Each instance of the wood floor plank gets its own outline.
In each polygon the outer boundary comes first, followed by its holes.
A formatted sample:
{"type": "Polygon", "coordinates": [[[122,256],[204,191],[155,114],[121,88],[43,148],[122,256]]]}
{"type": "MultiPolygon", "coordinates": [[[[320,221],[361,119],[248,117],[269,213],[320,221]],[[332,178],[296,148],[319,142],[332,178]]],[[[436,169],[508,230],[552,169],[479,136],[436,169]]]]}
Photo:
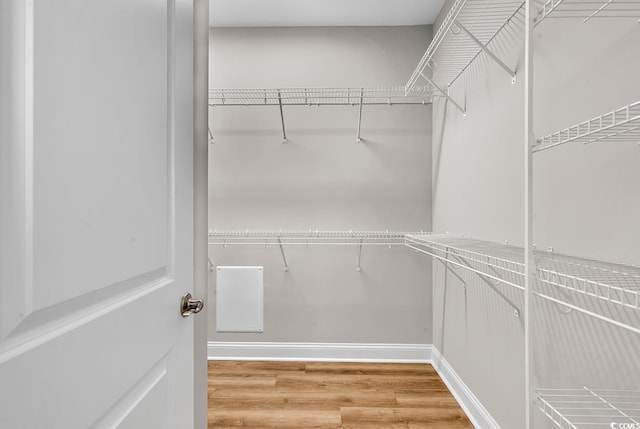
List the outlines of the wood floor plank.
{"type": "Polygon", "coordinates": [[[286,362],[264,361],[216,361],[215,364],[209,364],[209,375],[242,375],[246,374],[257,375],[275,375],[280,373],[293,372],[304,372],[306,368],[306,362],[286,362]]]}
{"type": "Polygon", "coordinates": [[[423,408],[387,408],[365,407],[344,407],[340,409],[343,422],[404,422],[425,423],[448,422],[459,422],[467,419],[462,410],[448,409],[441,409],[437,407],[423,408]]]}
{"type": "Polygon", "coordinates": [[[416,374],[427,375],[438,375],[431,365],[419,364],[403,364],[381,363],[335,362],[309,362],[306,366],[306,373],[326,373],[349,374],[388,375],[402,374],[407,375],[416,374]]]}
{"type": "Polygon", "coordinates": [[[210,377],[208,381],[208,388],[219,388],[223,387],[228,388],[234,388],[251,386],[252,387],[274,387],[276,384],[276,376],[252,375],[246,375],[244,376],[222,376],[210,377]]]}
{"type": "Polygon", "coordinates": [[[381,423],[373,422],[343,422],[343,429],[409,429],[409,425],[404,422],[385,422],[381,423]]]}
{"type": "Polygon", "coordinates": [[[399,393],[395,395],[398,405],[402,407],[428,407],[451,408],[459,409],[459,404],[451,394],[449,391],[434,391],[426,395],[423,393],[399,393]]]}
{"type": "Polygon", "coordinates": [[[251,429],[473,429],[472,425],[431,365],[421,364],[386,364],[291,362],[255,362],[211,361],[209,365],[209,429],[246,428],[251,429]]]}
{"type": "Polygon", "coordinates": [[[321,409],[331,407],[338,408],[342,406],[364,406],[397,407],[398,403],[394,393],[390,391],[333,391],[329,390],[295,391],[284,389],[262,389],[249,388],[245,389],[218,389],[209,393],[209,405],[214,408],[235,409],[262,407],[274,409],[292,408],[311,409],[321,409]]]}
{"type": "Polygon", "coordinates": [[[343,386],[347,385],[353,388],[388,389],[400,389],[407,392],[429,390],[448,391],[446,387],[439,377],[431,375],[412,375],[396,374],[392,375],[386,374],[380,375],[358,374],[319,374],[311,372],[303,375],[285,374],[279,375],[276,380],[276,385],[280,387],[285,387],[293,388],[306,386],[307,388],[314,387],[319,389],[324,388],[333,388],[337,386],[343,386]]]}
{"type": "Polygon", "coordinates": [[[249,412],[246,410],[226,410],[224,413],[212,411],[209,412],[209,427],[217,427],[217,425],[234,427],[255,428],[274,428],[283,429],[287,428],[298,429],[304,428],[315,429],[323,429],[327,428],[338,429],[342,429],[342,420],[338,409],[330,410],[292,410],[288,411],[264,409],[254,409],[249,412]]]}
{"type": "Polygon", "coordinates": [[[469,421],[464,421],[460,421],[448,422],[444,421],[426,422],[412,422],[408,423],[408,429],[472,429],[474,428],[469,421]]]}

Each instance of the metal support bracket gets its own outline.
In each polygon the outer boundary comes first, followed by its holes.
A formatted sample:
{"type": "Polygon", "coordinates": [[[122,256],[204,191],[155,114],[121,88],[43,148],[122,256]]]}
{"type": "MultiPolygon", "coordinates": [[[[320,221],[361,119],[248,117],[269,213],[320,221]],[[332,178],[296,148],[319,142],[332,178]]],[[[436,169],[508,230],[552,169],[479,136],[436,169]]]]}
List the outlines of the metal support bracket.
{"type": "Polygon", "coordinates": [[[364,89],[361,89],[361,91],[359,103],[359,116],[358,121],[357,134],[356,143],[360,143],[362,142],[361,135],[361,123],[362,119],[363,101],[364,89]]]}
{"type": "Polygon", "coordinates": [[[419,73],[422,78],[423,78],[437,90],[450,102],[457,108],[461,111],[464,117],[466,118],[466,110],[463,108],[450,97],[447,92],[442,89],[423,73],[421,72],[419,73]]]}
{"type": "Polygon", "coordinates": [[[466,290],[467,283],[463,280],[461,276],[455,272],[449,264],[447,259],[445,257],[445,261],[442,260],[437,258],[434,258],[434,260],[440,263],[463,284],[463,286],[466,290]]]}
{"type": "Polygon", "coordinates": [[[284,251],[281,239],[279,238],[278,237],[278,242],[282,257],[284,265],[284,271],[287,272],[289,271],[289,268],[284,251]]]}
{"type": "Polygon", "coordinates": [[[465,32],[470,38],[474,42],[492,59],[511,76],[511,83],[514,84],[516,83],[516,73],[512,70],[502,61],[484,44],[478,39],[465,27],[460,22],[456,20],[455,25],[465,32]]]}
{"type": "Polygon", "coordinates": [[[283,113],[283,108],[281,94],[280,90],[278,90],[278,97],[279,107],[281,118],[282,129],[283,137],[283,143],[287,143],[288,139],[287,140],[285,125],[283,113]]]}
{"type": "Polygon", "coordinates": [[[499,276],[494,277],[490,275],[486,275],[476,270],[462,257],[453,253],[450,254],[462,264],[476,273],[480,279],[492,289],[504,300],[514,309],[514,315],[519,318],[520,312],[518,307],[502,292],[489,280],[493,279],[503,281],[499,276]]]}
{"type": "Polygon", "coordinates": [[[208,142],[211,144],[213,144],[215,141],[215,139],[210,128],[208,126],[208,134],[209,138],[208,142]]]}
{"type": "Polygon", "coordinates": [[[357,272],[361,272],[361,259],[363,244],[363,239],[360,239],[359,241],[358,260],[358,261],[356,269],[357,272]]]}
{"type": "Polygon", "coordinates": [[[215,270],[215,269],[214,265],[209,257],[207,258],[209,271],[211,271],[211,272],[215,270]]]}

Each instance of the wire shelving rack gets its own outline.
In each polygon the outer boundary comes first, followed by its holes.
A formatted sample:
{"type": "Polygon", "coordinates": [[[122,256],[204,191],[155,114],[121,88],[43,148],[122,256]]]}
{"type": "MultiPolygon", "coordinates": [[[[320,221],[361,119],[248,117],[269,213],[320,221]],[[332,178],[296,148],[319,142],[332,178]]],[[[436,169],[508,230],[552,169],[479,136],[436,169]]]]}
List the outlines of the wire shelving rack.
{"type": "MultiPolygon", "coordinates": [[[[224,89],[218,88],[209,90],[208,103],[210,107],[247,106],[278,106],[280,111],[283,144],[288,142],[283,108],[287,106],[358,106],[359,110],[357,128],[356,143],[362,143],[361,130],[363,106],[380,105],[392,106],[397,105],[427,105],[432,103],[433,95],[433,89],[429,86],[415,86],[409,91],[405,91],[404,87],[396,86],[376,86],[374,87],[323,88],[276,88],[266,89],[232,88],[224,89]]],[[[210,128],[209,132],[209,140],[212,144],[215,139],[210,128]]]]}
{"type": "Polygon", "coordinates": [[[541,7],[535,19],[535,23],[537,24],[548,18],[569,18],[580,19],[586,22],[594,18],[627,18],[640,20],[640,3],[633,0],[548,0],[541,7]]]}
{"type": "Polygon", "coordinates": [[[640,143],[640,101],[639,101],[613,111],[601,115],[594,118],[537,139],[533,152],[538,152],[568,143],[572,142],[576,142],[585,144],[597,142],[628,143],[640,143]]]}
{"type": "Polygon", "coordinates": [[[536,389],[536,400],[538,408],[560,429],[587,429],[599,427],[606,428],[612,427],[616,428],[625,427],[633,428],[640,427],[640,390],[601,390],[584,387],[580,389],[536,389]]]}
{"type": "Polygon", "coordinates": [[[448,99],[465,115],[466,109],[450,97],[447,89],[460,75],[480,54],[484,53],[499,65],[511,78],[512,83],[515,83],[516,75],[515,70],[506,64],[488,47],[491,42],[523,8],[524,2],[520,0],[456,0],[447,14],[429,46],[413,72],[405,86],[405,91],[410,92],[421,78],[427,81],[442,96],[448,99]]]}
{"type": "Polygon", "coordinates": [[[418,235],[408,234],[405,239],[405,243],[408,247],[431,256],[434,260],[439,262],[466,287],[466,281],[456,273],[455,269],[464,269],[474,273],[512,308],[516,317],[520,316],[520,308],[499,286],[500,284],[507,285],[520,291],[524,290],[523,282],[525,266],[524,266],[522,250],[514,246],[476,240],[469,238],[444,234],[418,235]]]}
{"type": "MultiPolygon", "coordinates": [[[[515,72],[492,52],[491,42],[522,12],[524,16],[525,59],[524,64],[525,150],[526,154],[524,176],[525,185],[524,248],[446,235],[408,235],[405,240],[407,246],[427,254],[444,265],[448,271],[466,285],[463,278],[454,272],[453,268],[463,268],[474,273],[519,312],[515,305],[498,285],[506,285],[524,292],[525,370],[526,427],[531,428],[531,367],[533,359],[530,332],[533,299],[541,299],[557,304],[564,315],[575,311],[640,335],[640,267],[607,262],[533,250],[533,153],[573,142],[586,144],[598,142],[621,143],[640,143],[640,102],[633,103],[608,113],[537,139],[533,138],[532,122],[533,116],[533,28],[547,18],[591,20],[597,18],[622,18],[640,21],[640,2],[633,0],[534,0],[523,2],[504,0],[453,0],[448,11],[429,46],[405,86],[407,92],[422,79],[432,85],[437,95],[445,98],[466,116],[466,107],[450,97],[449,88],[479,55],[484,53],[504,70],[515,81],[515,72]]],[[[619,423],[631,422],[640,425],[640,392],[630,392],[635,407],[629,410],[616,392],[585,390],[538,390],[538,403],[543,411],[558,427],[579,429],[612,423],[614,416],[619,423]],[[564,407],[563,400],[569,400],[569,405],[564,407]],[[635,413],[630,419],[626,411],[635,413]],[[571,394],[577,398],[571,403],[571,394]]]]}
{"type": "MultiPolygon", "coordinates": [[[[529,291],[533,295],[560,304],[570,310],[576,310],[640,335],[640,267],[554,255],[540,261],[536,254],[536,273],[537,281],[529,291]]],[[[536,403],[541,412],[560,429],[584,429],[598,427],[640,427],[640,391],[622,390],[598,390],[585,387],[581,389],[540,389],[536,391],[536,403]]],[[[535,153],[573,142],[585,144],[600,142],[615,143],[640,143],[640,102],[631,104],[529,142],[529,158],[535,153]]],[[[599,18],[633,19],[640,22],[640,2],[633,0],[549,0],[541,6],[533,20],[534,27],[546,19],[580,19],[584,23],[599,18]]],[[[529,218],[534,211],[529,207],[529,218]]],[[[527,366],[530,361],[527,355],[527,366]]]]}
{"type": "Polygon", "coordinates": [[[257,245],[272,244],[295,245],[357,245],[361,244],[374,245],[403,244],[407,232],[385,231],[326,231],[314,229],[304,230],[219,230],[213,229],[208,232],[209,245],[257,245]]]}
{"type": "MultiPolygon", "coordinates": [[[[535,251],[536,273],[536,284],[532,292],[535,296],[560,305],[570,311],[577,311],[627,330],[640,334],[640,267],[618,264],[542,251],[535,251]]],[[[444,263],[469,270],[475,273],[488,285],[493,286],[496,291],[517,310],[517,306],[495,287],[497,282],[522,290],[525,277],[524,248],[449,235],[409,235],[405,240],[407,246],[427,254],[444,263]]]]}
{"type": "Polygon", "coordinates": [[[406,236],[405,243],[406,245],[440,260],[475,272],[494,281],[506,284],[516,288],[522,290],[522,278],[524,274],[524,264],[522,260],[522,249],[514,246],[477,240],[470,238],[444,234],[420,235],[410,235],[406,236]]]}
{"type": "Polygon", "coordinates": [[[380,86],[378,87],[324,88],[281,88],[257,89],[240,88],[236,89],[230,88],[226,89],[218,88],[209,90],[209,105],[213,107],[228,106],[313,106],[336,105],[356,106],[361,104],[366,105],[390,105],[427,104],[431,103],[433,94],[432,89],[426,86],[416,87],[406,94],[404,87],[380,86]]]}
{"type": "MultiPolygon", "coordinates": [[[[399,245],[403,246],[408,232],[388,231],[341,231],[303,230],[278,231],[272,230],[221,230],[211,229],[208,235],[208,246],[220,246],[225,247],[229,246],[244,245],[254,246],[258,245],[267,247],[271,245],[277,246],[281,253],[285,271],[289,271],[289,266],[286,257],[284,246],[303,246],[307,247],[319,245],[338,246],[354,246],[358,249],[356,270],[361,271],[362,246],[388,246],[399,245]]],[[[424,231],[419,234],[426,234],[424,231]]]]}

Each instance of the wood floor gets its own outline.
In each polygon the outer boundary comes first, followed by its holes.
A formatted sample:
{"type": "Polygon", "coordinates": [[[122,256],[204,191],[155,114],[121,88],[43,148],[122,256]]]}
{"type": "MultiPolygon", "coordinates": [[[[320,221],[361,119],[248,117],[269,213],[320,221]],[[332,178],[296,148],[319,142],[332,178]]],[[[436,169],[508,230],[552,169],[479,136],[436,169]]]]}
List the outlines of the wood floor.
{"type": "Polygon", "coordinates": [[[209,429],[238,428],[319,429],[474,429],[471,424],[431,365],[425,364],[372,364],[350,363],[210,361],[208,386],[209,408],[209,429]]]}

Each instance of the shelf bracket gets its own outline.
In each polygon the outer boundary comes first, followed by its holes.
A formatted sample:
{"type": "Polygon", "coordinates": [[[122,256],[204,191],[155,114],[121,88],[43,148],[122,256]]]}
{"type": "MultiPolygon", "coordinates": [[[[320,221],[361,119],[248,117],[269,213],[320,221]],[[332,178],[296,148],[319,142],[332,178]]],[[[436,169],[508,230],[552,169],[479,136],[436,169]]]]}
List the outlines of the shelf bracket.
{"type": "Polygon", "coordinates": [[[282,101],[281,92],[282,91],[278,90],[278,100],[280,113],[283,137],[283,143],[287,143],[288,139],[287,140],[285,125],[283,113],[283,108],[282,101]]]}
{"type": "Polygon", "coordinates": [[[449,254],[450,252],[448,248],[447,249],[445,259],[443,262],[441,259],[434,258],[435,260],[439,262],[452,274],[462,283],[464,288],[466,289],[467,285],[467,284],[461,276],[457,273],[455,271],[450,265],[448,259],[449,254]]]}
{"type": "Polygon", "coordinates": [[[214,271],[214,265],[209,257],[207,258],[209,271],[214,271]]]}
{"type": "Polygon", "coordinates": [[[363,239],[360,239],[359,242],[358,261],[356,269],[357,272],[361,272],[361,259],[363,243],[363,239]]]}
{"type": "Polygon", "coordinates": [[[209,143],[212,144],[215,142],[215,139],[210,128],[208,126],[208,133],[209,139],[209,143]]]}
{"type": "Polygon", "coordinates": [[[278,242],[284,265],[284,271],[287,272],[289,271],[289,268],[284,251],[282,242],[280,238],[278,238],[278,242]]]}
{"type": "Polygon", "coordinates": [[[492,59],[511,76],[511,83],[514,84],[516,83],[516,73],[512,70],[502,61],[484,44],[471,33],[466,27],[456,20],[455,25],[465,32],[471,39],[474,42],[492,59]]]}
{"type": "MultiPolygon", "coordinates": [[[[520,315],[520,311],[518,307],[502,292],[490,281],[490,277],[482,274],[476,270],[462,257],[453,253],[450,254],[462,264],[471,269],[477,274],[480,279],[492,289],[505,301],[514,309],[514,314],[517,318],[520,315]]],[[[499,279],[501,277],[497,276],[495,277],[499,279]]]]}
{"type": "Polygon", "coordinates": [[[466,117],[466,111],[448,95],[447,91],[445,91],[442,89],[424,74],[425,73],[420,72],[419,75],[423,78],[437,90],[450,102],[457,108],[461,111],[464,117],[466,117]]]}
{"type": "Polygon", "coordinates": [[[362,88],[361,90],[359,104],[359,114],[357,130],[357,134],[356,143],[360,143],[362,142],[361,135],[361,125],[362,117],[363,101],[364,89],[362,88]]]}

